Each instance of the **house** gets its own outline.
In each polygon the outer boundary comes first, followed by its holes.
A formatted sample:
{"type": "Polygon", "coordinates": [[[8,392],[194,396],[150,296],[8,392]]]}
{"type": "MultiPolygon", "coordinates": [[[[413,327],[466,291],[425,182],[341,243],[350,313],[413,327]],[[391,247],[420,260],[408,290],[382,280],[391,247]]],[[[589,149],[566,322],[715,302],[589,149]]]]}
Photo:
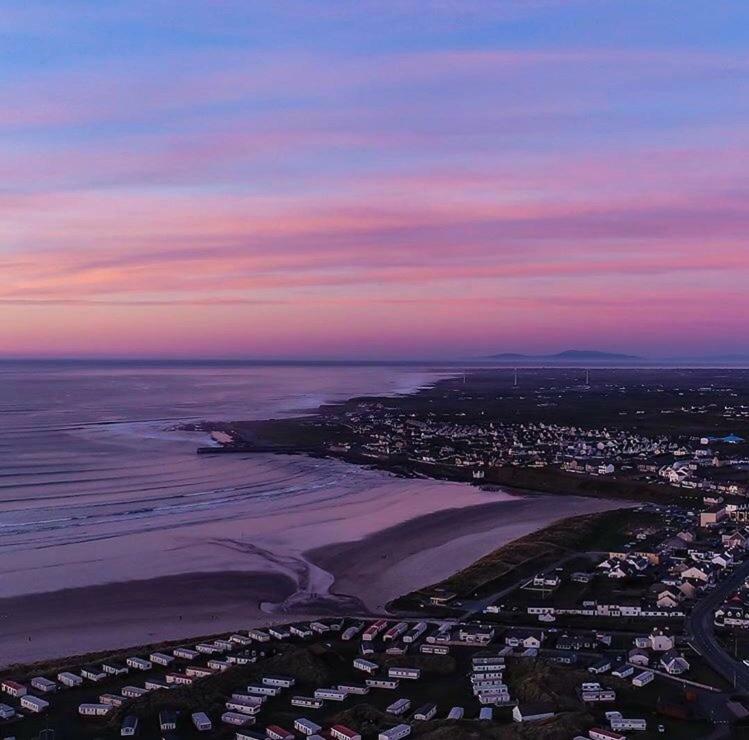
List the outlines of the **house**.
{"type": "Polygon", "coordinates": [[[681,675],[691,668],[689,662],[675,650],[671,650],[663,654],[659,662],[662,668],[671,675],[681,675]]]}
{"type": "Polygon", "coordinates": [[[514,707],[512,712],[513,720],[520,723],[525,722],[543,721],[551,718],[555,716],[555,710],[552,704],[538,702],[540,703],[529,703],[519,704],[514,707]]]}
{"type": "Polygon", "coordinates": [[[514,629],[509,629],[505,636],[505,644],[511,647],[540,648],[543,642],[544,636],[544,632],[514,629]]]}
{"type": "Polygon", "coordinates": [[[649,636],[650,647],[653,651],[660,652],[665,652],[673,649],[675,642],[674,637],[666,630],[656,627],[651,632],[649,636]]]}

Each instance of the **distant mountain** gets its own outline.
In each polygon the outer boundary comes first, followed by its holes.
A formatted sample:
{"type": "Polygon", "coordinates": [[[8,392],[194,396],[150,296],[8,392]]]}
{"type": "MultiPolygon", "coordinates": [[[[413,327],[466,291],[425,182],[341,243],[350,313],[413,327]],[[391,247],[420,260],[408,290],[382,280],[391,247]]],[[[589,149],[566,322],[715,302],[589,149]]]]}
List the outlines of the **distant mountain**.
{"type": "Polygon", "coordinates": [[[635,361],[644,359],[638,356],[618,353],[613,353],[591,350],[576,350],[572,349],[553,354],[536,355],[532,355],[517,353],[502,353],[489,356],[487,359],[504,360],[551,361],[573,361],[577,362],[590,361],[598,362],[605,361],[635,361]]]}

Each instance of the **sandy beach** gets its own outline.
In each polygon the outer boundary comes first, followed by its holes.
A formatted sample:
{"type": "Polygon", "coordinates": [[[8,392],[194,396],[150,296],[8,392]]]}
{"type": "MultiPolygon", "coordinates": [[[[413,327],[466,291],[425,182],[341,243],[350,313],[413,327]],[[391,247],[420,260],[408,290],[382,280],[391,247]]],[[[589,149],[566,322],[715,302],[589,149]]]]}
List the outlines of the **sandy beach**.
{"type": "MultiPolygon", "coordinates": [[[[175,523],[168,529],[110,533],[105,541],[78,541],[54,547],[15,552],[15,570],[3,572],[6,598],[0,598],[0,664],[29,661],[242,628],[341,610],[351,613],[380,610],[393,597],[442,578],[505,543],[562,517],[614,508],[616,502],[565,496],[555,497],[484,491],[464,484],[398,479],[380,472],[352,469],[356,480],[334,495],[331,489],[309,492],[291,502],[267,502],[261,507],[233,507],[208,521],[175,523]],[[59,591],[54,585],[64,572],[69,587],[59,591]]],[[[322,461],[335,467],[342,463],[322,461]]]]}

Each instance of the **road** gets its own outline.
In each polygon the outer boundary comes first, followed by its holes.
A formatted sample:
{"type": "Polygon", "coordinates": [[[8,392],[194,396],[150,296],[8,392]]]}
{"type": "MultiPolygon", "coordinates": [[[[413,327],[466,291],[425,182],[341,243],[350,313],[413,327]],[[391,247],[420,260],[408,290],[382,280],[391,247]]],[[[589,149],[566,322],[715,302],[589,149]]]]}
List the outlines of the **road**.
{"type": "Polygon", "coordinates": [[[714,612],[727,596],[738,588],[749,575],[749,561],[746,561],[704,598],[698,602],[687,619],[686,628],[692,645],[714,669],[739,690],[749,692],[749,667],[729,654],[717,640],[714,628],[714,612]]]}

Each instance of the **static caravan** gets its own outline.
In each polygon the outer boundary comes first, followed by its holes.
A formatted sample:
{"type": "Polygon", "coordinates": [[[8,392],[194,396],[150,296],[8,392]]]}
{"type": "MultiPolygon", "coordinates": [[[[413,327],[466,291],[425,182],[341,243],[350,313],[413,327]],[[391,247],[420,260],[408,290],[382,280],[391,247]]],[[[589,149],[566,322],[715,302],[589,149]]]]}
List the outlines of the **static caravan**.
{"type": "Polygon", "coordinates": [[[270,725],[266,727],[266,735],[269,740],[294,740],[295,735],[291,732],[277,725],[270,725]]]}
{"type": "Polygon", "coordinates": [[[412,643],[417,641],[421,636],[428,628],[428,624],[425,622],[419,622],[408,631],[403,637],[403,641],[406,643],[412,643]]]}
{"type": "Polygon", "coordinates": [[[379,670],[379,666],[378,664],[363,658],[355,658],[353,662],[353,667],[358,670],[371,674],[372,674],[379,670]]]}
{"type": "Polygon", "coordinates": [[[128,666],[137,670],[146,671],[151,670],[153,665],[151,661],[141,658],[137,656],[133,656],[126,659],[126,663],[128,666]]]}
{"type": "Polygon", "coordinates": [[[0,686],[4,692],[13,697],[19,698],[27,694],[27,688],[22,684],[12,680],[4,680],[0,686]]]}
{"type": "Polygon", "coordinates": [[[361,734],[343,725],[337,724],[331,727],[330,732],[331,737],[337,740],[362,740],[361,734]]]}
{"type": "Polygon", "coordinates": [[[385,620],[378,620],[368,626],[362,635],[362,640],[367,641],[373,641],[381,632],[387,628],[388,622],[385,620]]]}
{"type": "Polygon", "coordinates": [[[270,641],[270,635],[262,630],[258,629],[249,629],[248,632],[248,636],[254,640],[258,642],[264,643],[270,641]]]}
{"type": "Polygon", "coordinates": [[[57,683],[44,677],[35,677],[31,679],[31,686],[35,689],[44,693],[51,693],[57,691],[57,683]]]}
{"type": "Polygon", "coordinates": [[[416,709],[414,713],[414,719],[424,721],[430,720],[437,715],[437,705],[434,703],[427,703],[416,709]]]}
{"type": "Polygon", "coordinates": [[[79,705],[78,711],[81,716],[86,716],[105,717],[114,711],[114,707],[112,705],[88,703],[79,705]]]}
{"type": "Polygon", "coordinates": [[[343,684],[339,684],[337,688],[341,691],[343,691],[348,694],[363,695],[367,695],[370,690],[368,686],[362,684],[348,683],[343,684]]]}
{"type": "Polygon", "coordinates": [[[258,704],[252,701],[253,697],[246,698],[232,698],[226,701],[226,707],[228,710],[248,715],[256,715],[262,707],[262,704],[258,704]]]}
{"type": "Polygon", "coordinates": [[[400,740],[410,735],[411,733],[411,727],[406,724],[400,724],[392,728],[380,732],[378,736],[378,740],[400,740]]]}
{"type": "Polygon", "coordinates": [[[319,733],[322,728],[311,720],[304,718],[299,718],[294,721],[294,726],[297,731],[306,736],[311,736],[319,733]]]}
{"type": "Polygon", "coordinates": [[[243,726],[253,724],[255,722],[254,718],[248,715],[236,712],[228,711],[221,715],[221,721],[226,724],[233,726],[243,726]]]}
{"type": "Polygon", "coordinates": [[[291,705],[294,706],[317,709],[321,708],[324,704],[324,700],[320,698],[315,697],[297,696],[293,696],[290,701],[291,705]]]}
{"type": "Polygon", "coordinates": [[[185,675],[195,678],[202,678],[210,676],[215,674],[215,670],[209,667],[200,666],[196,665],[190,665],[185,668],[185,675]]]}
{"type": "Polygon", "coordinates": [[[285,640],[289,638],[291,634],[289,630],[283,627],[277,626],[279,627],[270,627],[268,630],[269,634],[274,638],[278,640],[285,640]]]}
{"type": "Polygon", "coordinates": [[[271,675],[262,677],[262,683],[265,685],[285,688],[289,688],[295,686],[296,680],[294,677],[275,675],[271,675]]]}
{"type": "Polygon", "coordinates": [[[456,706],[451,708],[450,712],[448,714],[447,718],[453,720],[458,720],[462,719],[464,715],[464,711],[463,707],[456,706]]]}
{"type": "Polygon", "coordinates": [[[99,703],[104,704],[108,704],[115,707],[120,707],[125,703],[126,699],[124,696],[116,694],[106,693],[99,696],[99,703]]]}
{"type": "Polygon", "coordinates": [[[138,717],[132,715],[128,715],[123,720],[120,731],[120,736],[135,736],[137,732],[139,723],[138,717]]]}
{"type": "Polygon", "coordinates": [[[122,688],[121,691],[122,696],[129,698],[138,698],[148,693],[148,689],[140,687],[132,686],[129,685],[122,688]]]}
{"type": "Polygon", "coordinates": [[[399,681],[397,679],[385,678],[368,678],[365,682],[370,688],[379,688],[393,690],[397,689],[399,685],[399,681]]]}
{"type": "Polygon", "coordinates": [[[290,631],[292,635],[305,639],[313,637],[313,632],[308,626],[304,625],[290,625],[290,631]]]}
{"type": "Polygon", "coordinates": [[[16,712],[14,708],[6,704],[0,703],[0,720],[4,720],[11,719],[16,716],[16,712]]]}
{"type": "Polygon", "coordinates": [[[398,638],[408,630],[408,624],[405,622],[399,622],[393,626],[388,629],[383,636],[383,641],[392,641],[398,638]]]}
{"type": "Polygon", "coordinates": [[[73,687],[80,686],[83,682],[82,677],[77,675],[70,672],[62,672],[57,674],[57,680],[62,684],[67,687],[73,687]]]}
{"type": "Polygon", "coordinates": [[[20,698],[20,704],[22,708],[35,713],[40,713],[46,710],[49,706],[49,702],[36,696],[29,695],[25,695],[20,698]]]}
{"type": "Polygon", "coordinates": [[[190,648],[182,647],[178,647],[173,650],[174,657],[192,661],[198,658],[200,654],[199,652],[190,648]]]}
{"type": "Polygon", "coordinates": [[[318,699],[341,702],[347,698],[347,692],[334,688],[319,688],[314,690],[314,697],[318,699]]]}
{"type": "Polygon", "coordinates": [[[331,628],[327,624],[317,621],[312,621],[309,626],[311,630],[321,635],[331,631],[331,628]]]}
{"type": "Polygon", "coordinates": [[[282,690],[279,686],[273,686],[262,684],[250,684],[245,688],[248,694],[260,696],[278,696],[282,690]]]}
{"type": "Polygon", "coordinates": [[[194,678],[185,674],[173,673],[167,673],[165,679],[167,684],[178,685],[190,685],[194,682],[194,678]]]}
{"type": "Polygon", "coordinates": [[[360,633],[364,626],[362,622],[349,627],[342,632],[341,639],[345,641],[349,641],[353,639],[360,633]]]}
{"type": "Polygon", "coordinates": [[[421,669],[417,668],[403,667],[391,667],[388,671],[388,676],[391,678],[399,678],[411,680],[418,680],[421,676],[421,669]]]}
{"type": "Polygon", "coordinates": [[[144,685],[146,689],[150,691],[155,690],[167,689],[171,687],[163,680],[156,678],[145,679],[144,685]]]}
{"type": "Polygon", "coordinates": [[[652,671],[645,671],[640,673],[632,679],[633,686],[638,687],[642,687],[646,685],[654,680],[654,675],[652,671]]]}
{"type": "Polygon", "coordinates": [[[164,709],[159,712],[159,725],[161,730],[175,730],[177,723],[177,713],[172,710],[164,709]]]}
{"type": "Polygon", "coordinates": [[[106,662],[102,664],[102,670],[106,673],[110,675],[115,676],[125,675],[129,673],[129,669],[127,665],[121,663],[115,662],[106,662]]]}
{"type": "Polygon", "coordinates": [[[191,715],[192,722],[197,731],[204,732],[212,730],[213,728],[212,722],[205,712],[196,712],[191,715]]]}
{"type": "Polygon", "coordinates": [[[479,720],[490,721],[493,719],[493,709],[490,707],[481,707],[479,714],[479,720]]]}
{"type": "Polygon", "coordinates": [[[402,716],[410,709],[411,703],[410,699],[402,698],[397,700],[391,704],[386,708],[386,712],[393,715],[398,716],[402,716]]]}
{"type": "Polygon", "coordinates": [[[249,636],[245,636],[238,634],[234,634],[229,637],[231,642],[237,645],[244,646],[250,645],[253,641],[249,636]]]}
{"type": "Polygon", "coordinates": [[[149,658],[152,663],[164,666],[168,665],[174,661],[174,657],[160,652],[155,652],[150,655],[149,658]]]}

